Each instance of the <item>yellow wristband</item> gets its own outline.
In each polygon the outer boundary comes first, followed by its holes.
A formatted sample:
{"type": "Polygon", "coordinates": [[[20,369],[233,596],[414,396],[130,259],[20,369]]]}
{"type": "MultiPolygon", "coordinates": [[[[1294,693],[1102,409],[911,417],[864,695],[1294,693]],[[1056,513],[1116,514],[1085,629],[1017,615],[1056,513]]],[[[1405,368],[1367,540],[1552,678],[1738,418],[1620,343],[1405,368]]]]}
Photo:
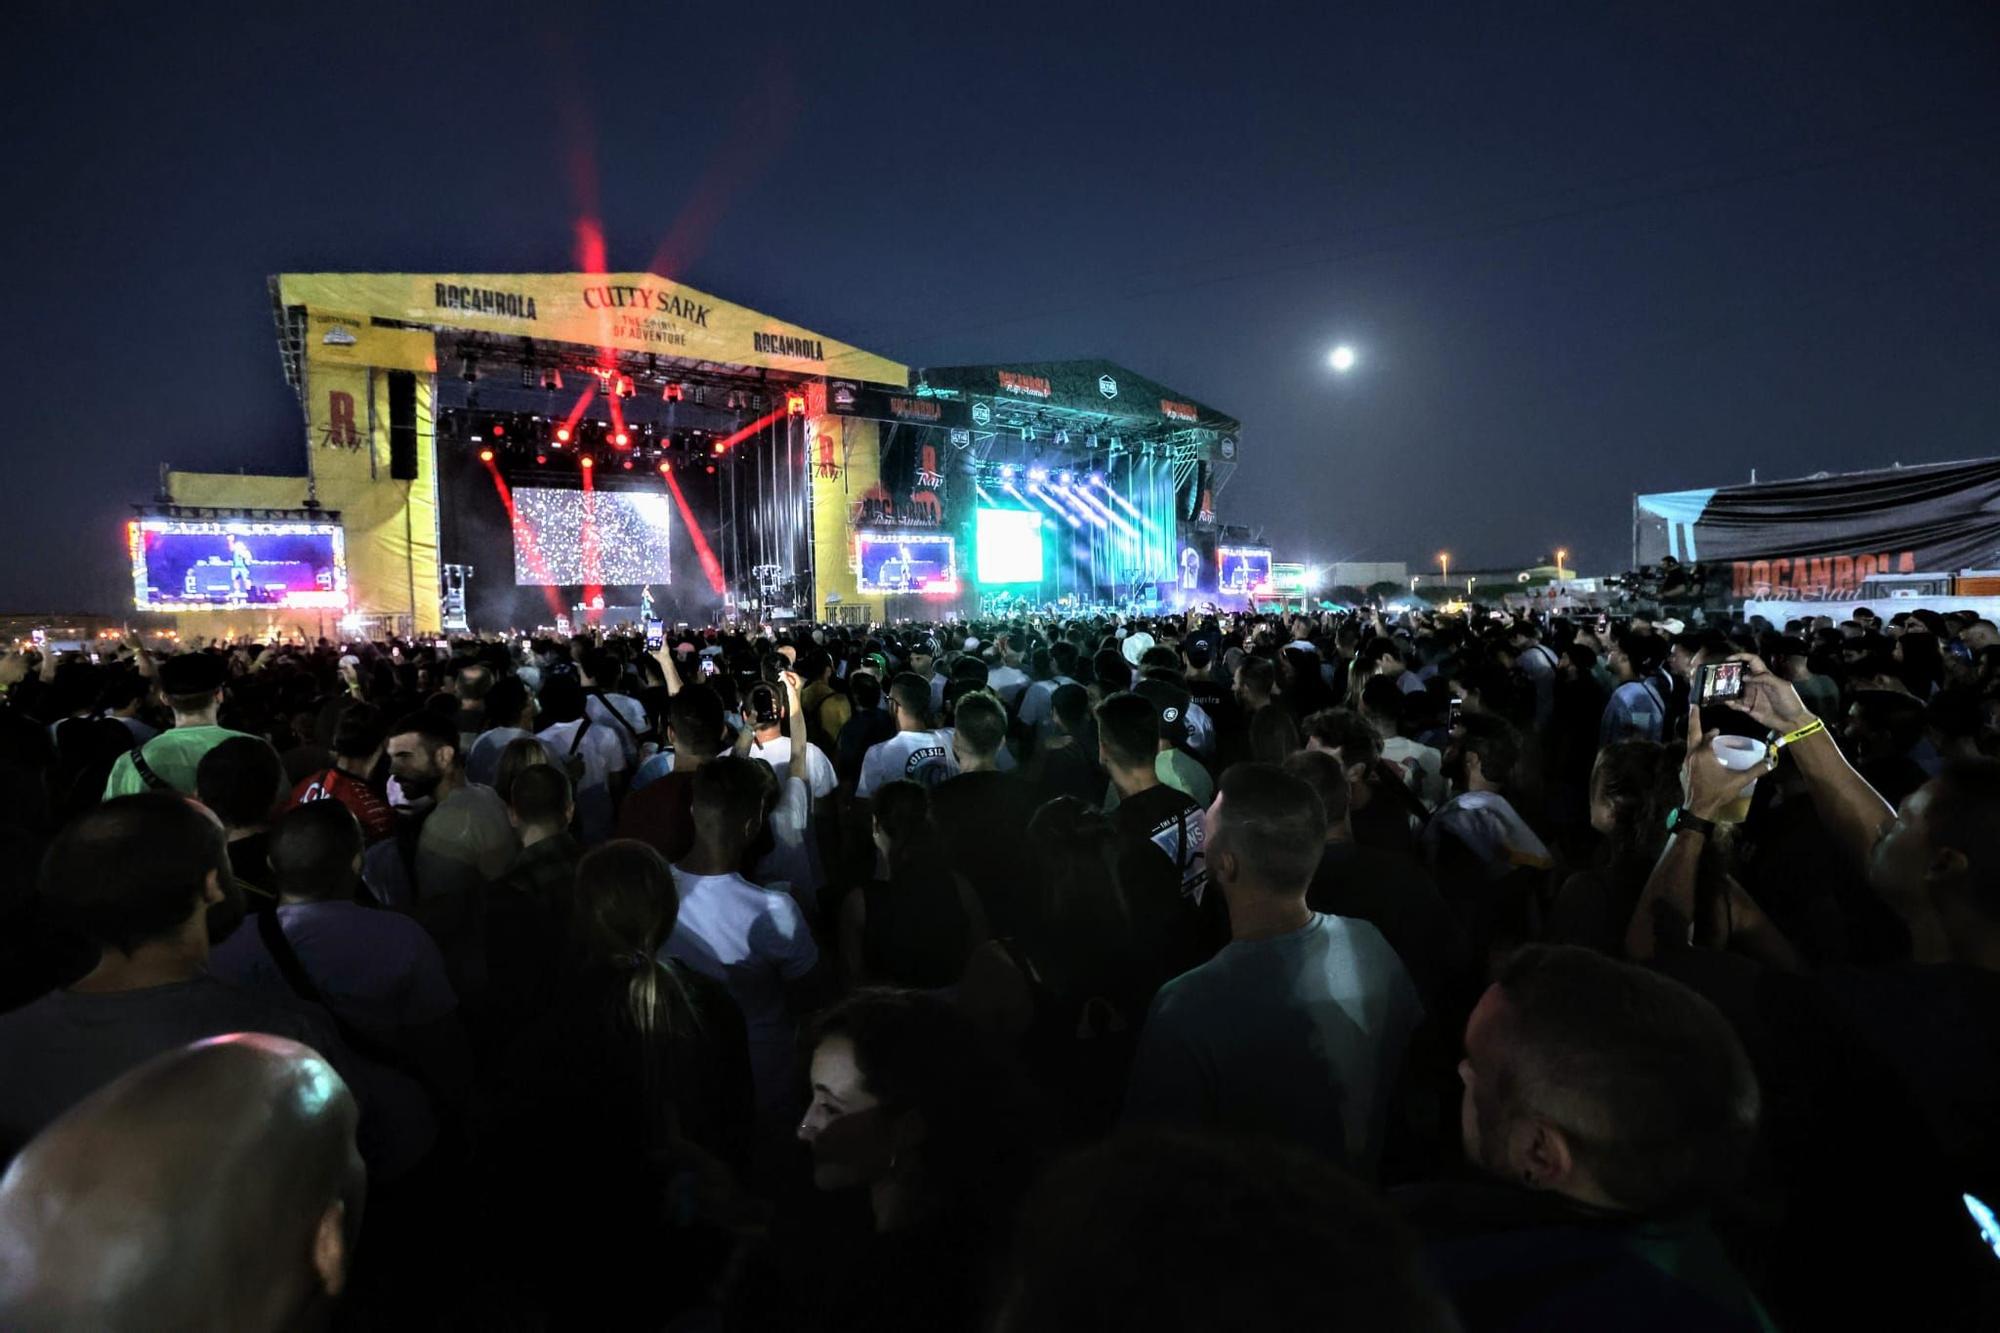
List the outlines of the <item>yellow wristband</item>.
{"type": "Polygon", "coordinates": [[[1777,739],[1774,748],[1782,748],[1825,731],[1825,722],[1816,716],[1811,722],[1777,739]]]}

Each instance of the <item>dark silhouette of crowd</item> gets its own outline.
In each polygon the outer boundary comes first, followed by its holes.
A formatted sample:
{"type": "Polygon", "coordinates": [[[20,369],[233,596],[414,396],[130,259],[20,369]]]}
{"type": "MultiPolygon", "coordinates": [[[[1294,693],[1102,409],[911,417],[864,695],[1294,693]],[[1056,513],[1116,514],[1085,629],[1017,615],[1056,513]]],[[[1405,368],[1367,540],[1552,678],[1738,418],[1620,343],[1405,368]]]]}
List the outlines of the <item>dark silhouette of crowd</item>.
{"type": "Polygon", "coordinates": [[[2000,630],[1950,610],[1766,625],[1473,609],[1459,614],[1179,615],[854,626],[712,626],[657,646],[621,634],[424,641],[143,644],[0,663],[0,1328],[811,1330],[1996,1328],[2000,1313],[2000,630]]]}

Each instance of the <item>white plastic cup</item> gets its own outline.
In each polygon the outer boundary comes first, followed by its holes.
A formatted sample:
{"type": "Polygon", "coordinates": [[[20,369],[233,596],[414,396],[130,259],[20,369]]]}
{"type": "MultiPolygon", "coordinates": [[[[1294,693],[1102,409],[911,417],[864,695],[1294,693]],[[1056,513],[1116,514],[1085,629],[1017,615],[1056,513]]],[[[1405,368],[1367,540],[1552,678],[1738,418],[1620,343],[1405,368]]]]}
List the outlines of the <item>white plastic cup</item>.
{"type": "MultiPolygon", "coordinates": [[[[1764,765],[1769,751],[1765,742],[1754,738],[1728,734],[1712,737],[1710,748],[1720,763],[1729,771],[1739,773],[1751,771],[1764,765]]],[[[1747,817],[1756,785],[1754,779],[1731,803],[1718,813],[1717,823],[1742,823],[1747,817]]]]}

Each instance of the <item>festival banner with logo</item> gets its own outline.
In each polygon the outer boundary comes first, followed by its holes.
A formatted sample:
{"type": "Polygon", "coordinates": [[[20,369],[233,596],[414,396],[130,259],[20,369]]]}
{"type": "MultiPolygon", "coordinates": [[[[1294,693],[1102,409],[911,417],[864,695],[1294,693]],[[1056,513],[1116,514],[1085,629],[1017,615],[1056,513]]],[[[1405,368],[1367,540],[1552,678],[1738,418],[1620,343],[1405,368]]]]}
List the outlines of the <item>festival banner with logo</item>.
{"type": "Polygon", "coordinates": [[[278,277],[279,301],[284,305],[436,328],[454,328],[815,375],[837,375],[885,385],[906,386],[909,374],[905,366],[650,273],[532,275],[288,274],[278,277]]]}
{"type": "Polygon", "coordinates": [[[1222,412],[1112,362],[1080,361],[921,369],[913,374],[912,395],[965,401],[976,429],[1011,424],[1012,419],[1040,408],[1120,419],[1133,431],[1199,428],[1234,434],[1241,424],[1222,412]]]}
{"type": "Polygon", "coordinates": [[[1981,460],[1635,497],[1635,561],[1649,566],[1669,555],[1685,564],[1728,565],[1734,595],[1825,599],[1851,595],[1863,581],[1882,574],[1945,573],[2000,567],[2000,460],[1981,460]]]}

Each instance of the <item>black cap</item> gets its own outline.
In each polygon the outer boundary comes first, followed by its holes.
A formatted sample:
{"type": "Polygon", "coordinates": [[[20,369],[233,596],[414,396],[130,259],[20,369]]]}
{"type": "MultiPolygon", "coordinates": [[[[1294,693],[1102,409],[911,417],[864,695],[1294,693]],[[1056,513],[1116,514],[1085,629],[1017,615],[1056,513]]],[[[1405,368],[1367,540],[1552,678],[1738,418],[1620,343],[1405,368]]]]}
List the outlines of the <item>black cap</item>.
{"type": "Polygon", "coordinates": [[[158,672],[161,690],[169,696],[187,696],[211,692],[222,687],[228,678],[227,664],[223,658],[206,652],[188,652],[167,658],[160,662],[158,672]]]}
{"type": "Polygon", "coordinates": [[[1146,699],[1155,709],[1161,737],[1179,743],[1189,738],[1190,730],[1186,715],[1192,697],[1187,690],[1169,681],[1157,679],[1142,679],[1133,686],[1133,692],[1146,699]]]}

